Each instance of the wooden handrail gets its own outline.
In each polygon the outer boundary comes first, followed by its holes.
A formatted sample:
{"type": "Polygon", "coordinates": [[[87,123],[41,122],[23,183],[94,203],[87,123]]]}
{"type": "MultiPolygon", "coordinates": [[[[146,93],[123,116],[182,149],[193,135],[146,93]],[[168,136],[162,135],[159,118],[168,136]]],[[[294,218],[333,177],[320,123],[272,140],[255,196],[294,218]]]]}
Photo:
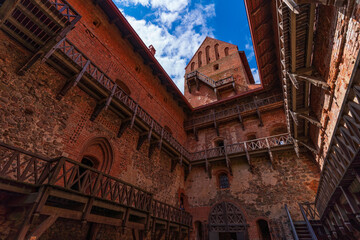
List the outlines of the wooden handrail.
{"type": "Polygon", "coordinates": [[[158,216],[166,220],[190,227],[192,224],[192,217],[189,213],[170,205],[157,200],[153,199],[153,194],[147,191],[90,167],[81,163],[65,157],[60,157],[52,160],[46,157],[26,151],[16,147],[0,142],[0,176],[0,180],[9,180],[30,185],[39,186],[45,184],[49,186],[87,196],[95,197],[141,211],[150,213],[151,217],[158,218],[158,216]],[[170,212],[165,216],[160,216],[163,211],[170,212]],[[158,206],[152,209],[153,204],[158,206]]]}
{"type": "Polygon", "coordinates": [[[308,230],[311,236],[312,240],[317,240],[317,238],[313,229],[309,221],[301,204],[299,202],[299,205],[301,212],[306,224],[308,230]]]}
{"type": "Polygon", "coordinates": [[[290,222],[290,224],[291,230],[293,234],[294,240],[299,240],[294,224],[290,214],[289,210],[287,206],[287,204],[285,204],[285,208],[288,218],[290,222]]]}

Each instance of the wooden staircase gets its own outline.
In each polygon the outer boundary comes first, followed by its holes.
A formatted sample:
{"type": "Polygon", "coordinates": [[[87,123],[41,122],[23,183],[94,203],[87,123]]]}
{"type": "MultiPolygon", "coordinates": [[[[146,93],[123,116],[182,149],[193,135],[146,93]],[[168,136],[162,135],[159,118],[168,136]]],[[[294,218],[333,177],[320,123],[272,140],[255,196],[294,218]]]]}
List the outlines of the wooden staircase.
{"type": "Polygon", "coordinates": [[[294,222],[295,229],[299,240],[312,240],[311,235],[308,229],[305,221],[298,221],[294,222]]]}

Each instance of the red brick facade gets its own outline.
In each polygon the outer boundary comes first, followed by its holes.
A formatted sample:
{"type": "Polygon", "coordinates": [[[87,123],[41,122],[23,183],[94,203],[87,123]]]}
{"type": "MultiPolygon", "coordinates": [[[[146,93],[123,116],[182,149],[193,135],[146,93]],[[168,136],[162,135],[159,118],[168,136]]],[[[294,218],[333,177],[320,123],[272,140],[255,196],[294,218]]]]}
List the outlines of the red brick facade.
{"type": "MultiPolygon", "coordinates": [[[[69,4],[82,16],[65,38],[102,73],[101,79],[107,77],[117,84],[111,89],[102,86],[89,70],[82,76],[80,67],[69,64],[69,55],[55,46],[51,56],[43,61],[37,60],[23,75],[18,72],[34,54],[9,30],[0,31],[0,162],[1,183],[0,188],[0,239],[185,239],[192,240],[219,239],[219,232],[238,233],[238,239],[293,239],[284,205],[288,206],[294,219],[301,219],[298,203],[315,201],[325,156],[328,149],[347,95],[347,88],[356,71],[359,48],[359,5],[344,9],[344,13],[331,6],[319,6],[317,24],[312,66],[331,88],[327,90],[312,86],[309,90],[310,108],[323,127],[319,128],[307,122],[309,139],[304,145],[296,146],[303,140],[292,136],[295,120],[289,118],[286,84],[275,74],[264,78],[262,84],[255,84],[244,52],[238,51],[237,46],[207,37],[186,67],[185,92],[183,96],[154,57],[154,52],[146,47],[110,0],[89,2],[85,0],[68,0],[69,4]],[[116,196],[106,200],[88,190],[82,192],[74,186],[57,185],[56,173],[66,175],[66,164],[71,165],[71,159],[75,161],[78,173],[73,172],[68,181],[78,178],[79,183],[92,176],[87,171],[98,176],[93,189],[100,189],[101,176],[109,176],[119,182],[126,182],[131,190],[126,197],[129,202],[119,204],[116,196]],[[70,159],[59,171],[57,167],[49,169],[49,183],[31,182],[39,176],[20,175],[36,168],[25,164],[32,159],[43,158],[31,153],[46,156],[51,164],[70,159]],[[220,223],[211,218],[220,205],[234,207],[237,230],[214,230],[220,223]],[[188,74],[197,71],[215,81],[208,85],[194,77],[192,84],[188,83],[188,74]],[[209,86],[230,77],[235,81],[223,89],[209,86]],[[150,207],[145,210],[138,206],[146,193],[151,193],[150,207]],[[156,211],[156,201],[161,201],[164,209],[178,209],[163,215],[156,211]],[[74,83],[59,101],[59,94],[67,83],[74,83]],[[135,206],[129,204],[139,187],[145,194],[137,194],[135,206]],[[181,222],[187,211],[192,215],[192,223],[181,222]],[[61,194],[69,198],[63,203],[67,208],[57,205],[61,194]],[[20,150],[27,158],[9,154],[20,150]],[[5,159],[19,159],[11,164],[4,164],[5,159]],[[105,103],[98,116],[94,114],[100,105],[105,103]],[[259,224],[259,220],[264,220],[269,230],[259,224]],[[120,98],[114,93],[118,88],[122,89],[120,98]],[[314,154],[313,144],[320,153],[314,154]],[[72,82],[79,75],[79,82],[72,82]]],[[[264,43],[255,46],[260,72],[266,73],[267,52],[261,59],[260,51],[264,43]]],[[[102,194],[108,191],[115,195],[121,192],[118,184],[102,188],[102,194]]],[[[255,8],[251,15],[266,11],[263,4],[256,8],[247,2],[247,10],[255,8]]],[[[251,31],[262,28],[254,26],[254,19],[250,18],[251,31]]]]}

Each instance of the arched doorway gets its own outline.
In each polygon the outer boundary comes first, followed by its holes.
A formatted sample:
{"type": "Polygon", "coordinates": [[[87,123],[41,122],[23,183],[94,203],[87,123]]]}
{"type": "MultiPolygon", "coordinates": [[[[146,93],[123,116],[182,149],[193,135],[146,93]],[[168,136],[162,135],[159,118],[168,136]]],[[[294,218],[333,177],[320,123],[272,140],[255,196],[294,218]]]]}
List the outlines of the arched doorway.
{"type": "Polygon", "coordinates": [[[265,220],[261,219],[257,221],[258,228],[259,230],[259,234],[261,238],[261,240],[271,240],[270,230],[269,229],[268,222],[265,220]]]}
{"type": "Polygon", "coordinates": [[[232,203],[228,202],[221,202],[213,207],[210,213],[209,218],[209,240],[247,240],[247,225],[244,217],[239,207],[232,203]]]}

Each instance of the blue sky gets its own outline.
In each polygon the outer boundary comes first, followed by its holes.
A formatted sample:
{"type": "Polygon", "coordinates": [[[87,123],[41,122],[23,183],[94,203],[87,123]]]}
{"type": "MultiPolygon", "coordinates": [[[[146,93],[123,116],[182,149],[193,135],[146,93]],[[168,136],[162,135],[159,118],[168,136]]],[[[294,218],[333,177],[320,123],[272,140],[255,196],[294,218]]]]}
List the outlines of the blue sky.
{"type": "Polygon", "coordinates": [[[258,73],[245,7],[243,0],[134,0],[113,0],[142,39],[146,45],[153,45],[157,51],[155,56],[183,93],[184,86],[184,79],[185,67],[204,39],[208,36],[237,45],[240,51],[245,51],[253,74],[256,81],[259,81],[258,73]]]}

